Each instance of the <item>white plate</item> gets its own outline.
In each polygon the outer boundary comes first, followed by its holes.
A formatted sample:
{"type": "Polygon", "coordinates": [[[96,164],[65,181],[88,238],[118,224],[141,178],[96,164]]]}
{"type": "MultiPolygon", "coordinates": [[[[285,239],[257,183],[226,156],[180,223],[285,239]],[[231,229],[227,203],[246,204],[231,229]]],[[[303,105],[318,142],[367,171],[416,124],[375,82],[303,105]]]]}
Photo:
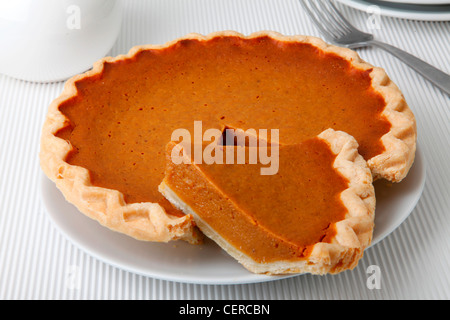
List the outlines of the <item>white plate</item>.
{"type": "Polygon", "coordinates": [[[384,1],[379,1],[371,0],[373,1],[355,0],[336,0],[353,8],[373,14],[373,6],[377,6],[380,10],[380,15],[406,19],[428,21],[450,21],[450,5],[422,5],[412,4],[396,3],[384,1]]]}
{"type": "Polygon", "coordinates": [[[425,5],[443,5],[450,4],[450,1],[448,0],[380,0],[378,1],[387,2],[392,2],[406,4],[425,5]]]}
{"type": "MultiPolygon", "coordinates": [[[[237,284],[261,282],[280,279],[295,276],[270,276],[253,274],[245,269],[213,242],[209,240],[202,245],[196,246],[180,241],[169,243],[153,243],[139,241],[122,234],[110,230],[82,214],[72,205],[65,200],[62,194],[48,178],[42,175],[41,184],[42,199],[50,218],[62,233],[76,245],[89,254],[109,264],[131,272],[160,279],[181,282],[203,284],[237,284]]],[[[406,179],[402,182],[391,186],[383,181],[375,182],[377,202],[374,236],[371,246],[375,245],[398,227],[410,214],[416,205],[423,191],[425,180],[425,166],[422,154],[418,149],[415,163],[406,179]]]]}

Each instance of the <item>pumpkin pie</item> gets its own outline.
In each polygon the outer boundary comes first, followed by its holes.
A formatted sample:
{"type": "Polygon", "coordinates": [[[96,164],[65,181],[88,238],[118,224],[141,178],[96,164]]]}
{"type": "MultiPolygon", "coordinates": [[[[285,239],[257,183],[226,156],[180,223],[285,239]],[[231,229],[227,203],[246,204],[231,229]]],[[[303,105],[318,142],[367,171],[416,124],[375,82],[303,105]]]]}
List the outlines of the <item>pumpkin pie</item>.
{"type": "Polygon", "coordinates": [[[279,129],[280,143],[284,145],[295,145],[314,138],[329,128],[347,133],[355,138],[359,145],[358,151],[367,163],[374,179],[383,178],[397,183],[406,176],[414,158],[416,142],[416,129],[415,120],[400,91],[383,70],[362,61],[354,51],[329,45],[317,38],[304,36],[285,36],[272,32],[260,32],[245,36],[235,32],[227,31],[205,35],[191,34],[163,45],[150,45],[133,47],[128,54],[113,58],[107,57],[95,63],[92,70],[72,78],[66,82],[63,92],[50,106],[42,131],[40,157],[41,167],[48,177],[54,181],[65,197],[81,211],[110,229],[124,233],[137,239],[151,241],[167,241],[181,239],[194,243],[202,241],[192,214],[185,214],[173,205],[157,190],[164,177],[166,164],[166,146],[174,130],[184,128],[192,132],[196,121],[202,121],[203,129],[230,127],[246,130],[252,128],[279,129]]]}
{"type": "Polygon", "coordinates": [[[174,151],[180,144],[168,143],[166,176],[158,189],[172,204],[185,213],[193,216],[200,229],[249,270],[256,273],[276,274],[309,272],[317,274],[334,273],[353,268],[362,256],[364,250],[371,241],[374,222],[375,198],[371,172],[362,156],[358,154],[358,144],[354,138],[343,132],[328,129],[316,137],[307,139],[297,144],[253,147],[229,145],[219,145],[215,147],[223,157],[218,163],[197,163],[191,153],[183,153],[183,161],[174,161],[174,151]],[[260,174],[267,163],[249,161],[251,152],[260,153],[259,147],[278,150],[263,150],[262,154],[275,153],[278,170],[270,174],[260,174]],[[235,159],[227,164],[224,157],[230,153],[235,158],[240,151],[246,160],[240,163],[235,159]]]}

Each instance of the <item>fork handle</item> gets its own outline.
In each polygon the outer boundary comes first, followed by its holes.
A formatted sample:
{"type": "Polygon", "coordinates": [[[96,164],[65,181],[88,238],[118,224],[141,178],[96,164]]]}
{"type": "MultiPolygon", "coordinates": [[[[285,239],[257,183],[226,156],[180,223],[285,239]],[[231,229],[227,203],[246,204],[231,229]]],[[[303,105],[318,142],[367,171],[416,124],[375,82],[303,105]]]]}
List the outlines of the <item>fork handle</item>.
{"type": "Polygon", "coordinates": [[[374,40],[367,43],[376,47],[382,48],[395,56],[404,62],[442,90],[448,95],[450,95],[450,76],[431,65],[416,57],[400,49],[388,44],[374,40]]]}

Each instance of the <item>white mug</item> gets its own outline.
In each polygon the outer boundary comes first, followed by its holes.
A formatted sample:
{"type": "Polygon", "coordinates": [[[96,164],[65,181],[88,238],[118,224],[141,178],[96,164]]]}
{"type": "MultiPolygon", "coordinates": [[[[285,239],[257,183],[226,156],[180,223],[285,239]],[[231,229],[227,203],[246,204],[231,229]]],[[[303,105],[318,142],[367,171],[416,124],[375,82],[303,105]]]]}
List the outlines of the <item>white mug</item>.
{"type": "Polygon", "coordinates": [[[121,4],[120,0],[0,0],[0,73],[16,78],[29,81],[48,82],[64,80],[76,74],[81,73],[91,68],[93,63],[106,55],[115,43],[119,33],[122,19],[121,4]]]}

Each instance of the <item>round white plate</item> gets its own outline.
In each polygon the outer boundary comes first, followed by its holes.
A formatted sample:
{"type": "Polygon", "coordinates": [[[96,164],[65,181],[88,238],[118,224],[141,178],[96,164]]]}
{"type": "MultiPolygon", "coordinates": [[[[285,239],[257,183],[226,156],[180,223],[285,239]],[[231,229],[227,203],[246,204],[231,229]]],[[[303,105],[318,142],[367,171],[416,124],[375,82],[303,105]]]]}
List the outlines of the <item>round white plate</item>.
{"type": "Polygon", "coordinates": [[[406,19],[428,21],[450,21],[450,4],[435,6],[437,5],[423,5],[399,3],[375,0],[370,1],[358,0],[336,0],[342,3],[356,9],[374,14],[373,6],[378,6],[380,15],[406,19]]]}
{"type": "MultiPolygon", "coordinates": [[[[122,234],[110,230],[82,214],[72,205],[66,201],[62,194],[48,178],[42,175],[41,186],[42,199],[50,218],[61,232],[76,245],[89,254],[109,264],[131,272],[160,279],[181,282],[201,284],[237,284],[261,282],[280,279],[299,275],[279,276],[269,276],[250,273],[213,242],[208,240],[202,245],[190,245],[182,241],[167,243],[155,243],[139,241],[122,234]]],[[[418,201],[423,191],[425,180],[425,166],[422,154],[418,149],[415,163],[406,179],[399,184],[392,185],[382,181],[375,182],[377,202],[374,236],[371,246],[375,245],[398,227],[411,213],[418,201]]]]}

